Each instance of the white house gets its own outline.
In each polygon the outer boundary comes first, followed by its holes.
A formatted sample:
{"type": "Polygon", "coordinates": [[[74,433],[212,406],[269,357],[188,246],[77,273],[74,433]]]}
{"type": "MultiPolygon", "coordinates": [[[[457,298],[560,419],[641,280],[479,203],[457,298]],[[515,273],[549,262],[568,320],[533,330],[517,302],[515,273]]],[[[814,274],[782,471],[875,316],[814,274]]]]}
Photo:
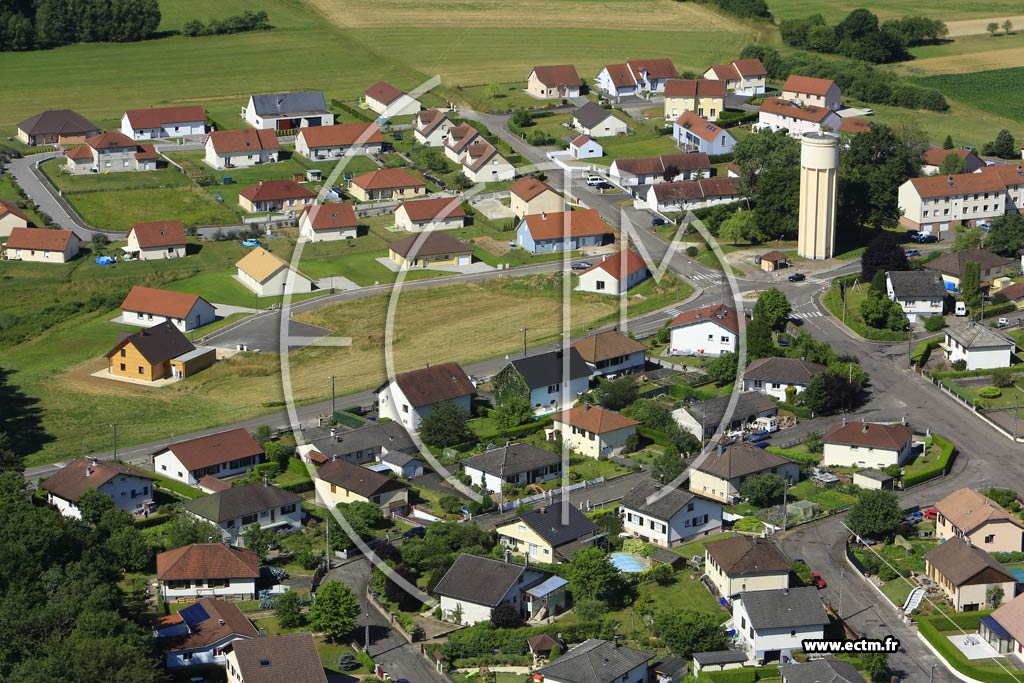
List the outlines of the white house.
{"type": "Polygon", "coordinates": [[[721,597],[730,598],[739,592],[789,588],[790,561],[775,545],[771,539],[734,535],[730,537],[707,542],[704,546],[705,552],[704,572],[721,597]]]}
{"type": "Polygon", "coordinates": [[[1024,664],[1024,596],[1019,596],[1005,602],[988,616],[982,618],[979,627],[979,633],[997,652],[1005,654],[1012,654],[1017,666],[1024,664]]]}
{"type": "Polygon", "coordinates": [[[945,333],[945,340],[942,345],[947,360],[952,363],[961,360],[965,361],[967,370],[1010,367],[1016,343],[1009,338],[983,324],[968,323],[947,329],[945,333]]]}
{"type": "Polygon", "coordinates": [[[262,529],[276,529],[282,527],[301,529],[302,518],[301,497],[265,481],[236,486],[182,503],[182,509],[188,514],[200,520],[208,522],[222,529],[225,539],[234,544],[242,533],[252,525],[257,525],[262,529]]]}
{"type": "Polygon", "coordinates": [[[652,185],[648,188],[645,202],[642,196],[634,201],[635,208],[647,208],[662,212],[684,212],[721,204],[727,204],[739,201],[743,198],[738,177],[715,177],[681,182],[660,183],[652,185]]]}
{"type": "Polygon", "coordinates": [[[160,221],[158,222],[137,223],[132,225],[127,238],[128,245],[122,249],[128,254],[139,260],[158,260],[170,258],[181,258],[187,255],[187,238],[182,223],[178,221],[160,221]]]}
{"type": "Polygon", "coordinates": [[[149,510],[153,504],[152,485],[154,478],[143,472],[118,463],[92,458],[78,458],[71,461],[52,475],[41,482],[40,486],[47,494],[47,502],[68,518],[82,519],[78,504],[81,497],[87,490],[95,490],[112,498],[115,507],[133,514],[141,514],[149,510]]]}
{"type": "Polygon", "coordinates": [[[835,427],[823,437],[824,450],[821,463],[826,466],[853,467],[868,467],[880,470],[893,465],[904,465],[912,458],[913,440],[913,430],[905,424],[886,424],[849,421],[844,419],[844,423],[835,427]]]}
{"type": "Polygon", "coordinates": [[[220,542],[211,542],[188,545],[158,554],[156,558],[157,576],[160,593],[165,602],[211,597],[234,599],[254,599],[256,592],[255,584],[260,574],[258,556],[251,550],[226,545],[220,542]]]}
{"type": "MultiPolygon", "coordinates": [[[[775,475],[795,485],[800,477],[799,464],[779,455],[765,451],[748,442],[738,442],[726,447],[723,452],[710,453],[693,465],[690,472],[689,486],[690,492],[727,504],[734,504],[739,499],[744,482],[750,477],[762,475],[775,475]]],[[[745,412],[738,401],[736,413],[745,412]]]]}
{"type": "Polygon", "coordinates": [[[764,94],[766,86],[767,70],[758,58],[735,60],[729,64],[719,65],[714,65],[704,73],[703,78],[725,81],[727,90],[738,95],[746,95],[750,96],[764,94]]]}
{"type": "Polygon", "coordinates": [[[444,150],[446,157],[455,163],[461,163],[461,158],[464,151],[469,145],[476,141],[483,139],[479,132],[467,123],[463,122],[456,126],[453,126],[449,129],[447,138],[444,142],[444,150]]]}
{"type": "Polygon", "coordinates": [[[725,130],[701,117],[696,112],[686,111],[676,119],[673,125],[673,138],[678,146],[688,151],[704,152],[709,155],[719,155],[731,153],[735,143],[733,136],[725,130]]]}
{"type": "Polygon", "coordinates": [[[607,237],[613,234],[596,209],[582,209],[575,211],[543,212],[536,214],[528,214],[523,217],[516,229],[516,244],[534,254],[576,250],[591,246],[601,246],[607,237]]]}
{"type": "Polygon", "coordinates": [[[369,88],[364,93],[364,99],[367,107],[385,119],[401,116],[413,115],[419,112],[422,104],[416,99],[384,81],[380,81],[369,88]]]}
{"type": "Polygon", "coordinates": [[[0,200],[0,240],[9,236],[11,232],[14,228],[28,228],[31,221],[27,215],[15,204],[11,202],[0,200]]]}
{"type": "Polygon", "coordinates": [[[462,165],[462,173],[474,183],[500,182],[515,179],[515,167],[502,156],[494,146],[484,140],[480,139],[467,146],[460,156],[459,161],[462,165]]]}
{"type": "Polygon", "coordinates": [[[647,683],[649,679],[648,663],[655,657],[653,653],[636,650],[610,641],[595,639],[589,639],[573,647],[556,659],[537,670],[536,674],[548,683],[647,683]]]}
{"type": "Polygon", "coordinates": [[[737,340],[740,329],[737,311],[733,308],[724,304],[715,306],[701,306],[681,313],[669,323],[670,335],[670,354],[675,355],[694,355],[715,357],[727,352],[735,352],[737,340]]]}
{"type": "Polygon", "coordinates": [[[964,162],[965,173],[973,173],[986,167],[985,161],[972,150],[964,149],[945,149],[941,147],[930,147],[922,154],[922,175],[933,175],[938,173],[945,159],[951,154],[955,155],[964,162]]]}
{"type": "Polygon", "coordinates": [[[409,489],[407,485],[386,475],[341,459],[335,459],[323,464],[315,471],[314,484],[318,500],[330,509],[340,504],[349,504],[357,502],[371,503],[379,506],[383,515],[387,517],[394,513],[403,514],[407,511],[409,503],[409,489]]]}
{"type": "Polygon", "coordinates": [[[353,239],[358,236],[359,220],[351,203],[337,203],[335,204],[317,204],[304,208],[299,221],[300,236],[312,242],[332,241],[353,239]]]}
{"type": "Polygon", "coordinates": [[[380,153],[383,145],[383,140],[379,126],[375,123],[349,123],[343,124],[319,126],[301,129],[295,141],[295,151],[304,157],[315,160],[337,158],[347,155],[371,155],[380,153]]]}
{"type": "Polygon", "coordinates": [[[566,409],[574,405],[579,396],[589,388],[590,369],[579,353],[575,348],[569,348],[568,353],[568,377],[563,374],[566,352],[558,350],[517,359],[511,361],[499,373],[519,374],[529,391],[529,401],[539,415],[566,409]]]}
{"type": "Polygon", "coordinates": [[[302,632],[260,638],[256,640],[240,640],[235,642],[226,656],[225,667],[228,683],[270,683],[281,681],[292,683],[329,683],[312,633],[302,632]]]}
{"type": "Polygon", "coordinates": [[[312,281],[290,267],[286,261],[261,247],[256,247],[235,264],[237,270],[236,279],[247,288],[259,297],[283,295],[286,290],[292,293],[312,292],[315,287],[312,281]]]}
{"type": "Polygon", "coordinates": [[[277,162],[280,148],[277,136],[273,130],[263,129],[241,129],[237,130],[212,131],[206,142],[204,162],[215,169],[228,169],[238,167],[247,167],[259,164],[277,162]]]}
{"type": "Polygon", "coordinates": [[[194,486],[207,474],[222,478],[247,472],[262,462],[264,453],[262,448],[245,429],[240,428],[171,444],[151,453],[155,472],[159,475],[194,486]]]}
{"type": "Polygon", "coordinates": [[[161,651],[168,669],[183,667],[225,664],[227,652],[242,641],[254,641],[259,638],[259,632],[237,606],[226,601],[210,597],[200,597],[195,603],[169,615],[157,617],[152,624],[157,646],[161,651]]]}
{"type": "Polygon", "coordinates": [[[754,360],[748,365],[743,376],[743,391],[757,391],[783,401],[787,400],[787,389],[792,386],[798,394],[805,390],[813,377],[826,371],[826,366],[798,359],[774,357],[754,360]]]}
{"type": "Polygon", "coordinates": [[[168,321],[184,333],[215,321],[216,313],[214,306],[198,295],[151,288],[135,285],[120,305],[122,321],[127,324],[134,324],[144,327],[150,327],[168,321]]]}
{"type": "Polygon", "coordinates": [[[327,107],[322,91],[304,91],[300,92],[256,95],[251,96],[242,111],[242,116],[247,123],[255,128],[282,131],[289,131],[312,126],[328,126],[334,124],[334,115],[327,107]]]}
{"type": "Polygon", "coordinates": [[[144,109],[126,111],[121,118],[121,133],[135,141],[201,135],[206,133],[206,117],[203,107],[199,105],[188,106],[144,109]]]}
{"type": "Polygon", "coordinates": [[[432,147],[442,147],[448,138],[448,133],[452,127],[452,123],[447,117],[446,113],[435,108],[431,108],[418,113],[413,121],[413,131],[414,139],[420,144],[432,147]]]}
{"type": "Polygon", "coordinates": [[[615,159],[609,168],[608,174],[617,184],[627,187],[691,180],[710,177],[712,166],[707,154],[702,152],[665,154],[654,157],[615,159]]]}
{"type": "Polygon", "coordinates": [[[782,88],[782,98],[802,105],[820,107],[832,110],[839,110],[841,103],[841,89],[833,80],[797,75],[789,75],[782,88]]]}
{"type": "Polygon", "coordinates": [[[375,390],[380,417],[387,417],[414,432],[418,431],[422,419],[433,411],[435,404],[444,401],[451,401],[458,407],[468,412],[471,407],[471,399],[476,390],[468,376],[458,363],[450,362],[398,374],[375,390]]]}
{"type": "Polygon", "coordinates": [[[560,454],[530,444],[516,443],[493,449],[467,459],[462,462],[463,472],[469,477],[471,484],[477,487],[483,492],[500,494],[505,484],[524,486],[560,477],[562,473],[562,458],[560,454]]]}
{"type": "Polygon", "coordinates": [[[579,274],[578,291],[612,294],[625,294],[628,290],[647,279],[650,274],[645,261],[641,256],[632,250],[627,250],[624,255],[622,251],[618,251],[613,255],[606,258],[579,274]]]}
{"type": "Polygon", "coordinates": [[[757,129],[774,131],[787,130],[790,137],[799,138],[806,133],[819,133],[824,129],[837,130],[843,121],[834,110],[824,107],[803,104],[780,98],[768,98],[760,106],[757,129]]]}
{"type": "Polygon", "coordinates": [[[509,562],[465,554],[461,554],[437,584],[434,591],[440,598],[440,607],[443,619],[465,625],[470,625],[490,620],[493,609],[502,604],[509,604],[524,617],[530,617],[544,606],[543,598],[532,597],[527,591],[539,587],[550,578],[555,578],[558,586],[545,597],[549,597],[548,614],[557,614],[565,604],[564,587],[567,582],[539,569],[509,562]]]}
{"type": "Polygon", "coordinates": [[[39,228],[28,228],[14,227],[3,244],[5,257],[10,260],[17,260],[50,263],[65,263],[73,259],[81,252],[81,240],[71,230],[55,230],[39,228]]]}
{"type": "Polygon", "coordinates": [[[639,422],[616,412],[599,407],[586,404],[571,409],[555,416],[550,430],[547,430],[550,436],[558,433],[566,447],[574,451],[595,459],[600,457],[620,454],[631,436],[635,434],[639,422]]]}
{"type": "Polygon", "coordinates": [[[791,661],[793,650],[800,650],[804,639],[823,639],[825,627],[829,624],[829,619],[815,586],[741,592],[732,605],[732,626],[736,631],[740,642],[750,661],[761,662],[778,659],[784,663],[791,661]]]}
{"type": "Polygon", "coordinates": [[[919,316],[928,317],[934,315],[942,315],[944,311],[944,303],[947,292],[942,278],[937,272],[927,270],[891,271],[886,273],[886,285],[888,297],[899,304],[911,324],[915,323],[919,316]]]}
{"type": "Polygon", "coordinates": [[[585,105],[574,111],[572,124],[575,129],[581,133],[595,138],[626,135],[629,131],[628,124],[613,114],[612,110],[604,108],[592,101],[588,101],[585,105]]]}
{"type": "Polygon", "coordinates": [[[87,139],[84,145],[65,150],[66,161],[64,169],[71,174],[146,171],[156,170],[159,156],[152,144],[138,143],[129,137],[117,131],[110,131],[87,139]]]}
{"type": "Polygon", "coordinates": [[[437,230],[458,229],[464,227],[465,221],[465,212],[459,198],[438,198],[426,199],[403,202],[396,210],[394,216],[395,227],[410,232],[421,232],[427,230],[437,230]]]}
{"type": "Polygon", "coordinates": [[[666,80],[678,78],[679,73],[671,60],[666,58],[631,60],[622,64],[612,64],[605,66],[595,79],[595,88],[613,97],[639,95],[643,93],[663,93],[666,80]]]}
{"type": "Polygon", "coordinates": [[[603,156],[603,147],[598,141],[585,134],[580,134],[570,142],[569,148],[572,158],[577,160],[595,158],[599,158],[603,156]]]}
{"type": "Polygon", "coordinates": [[[608,375],[642,371],[646,364],[647,347],[642,343],[614,329],[593,334],[576,342],[573,346],[585,361],[590,369],[592,378],[608,375]]]}
{"type": "Polygon", "coordinates": [[[721,503],[697,495],[685,490],[674,488],[663,488],[661,484],[653,480],[646,480],[634,488],[623,497],[620,509],[624,530],[646,542],[662,547],[671,547],[706,536],[721,529],[723,507],[721,503]]]}

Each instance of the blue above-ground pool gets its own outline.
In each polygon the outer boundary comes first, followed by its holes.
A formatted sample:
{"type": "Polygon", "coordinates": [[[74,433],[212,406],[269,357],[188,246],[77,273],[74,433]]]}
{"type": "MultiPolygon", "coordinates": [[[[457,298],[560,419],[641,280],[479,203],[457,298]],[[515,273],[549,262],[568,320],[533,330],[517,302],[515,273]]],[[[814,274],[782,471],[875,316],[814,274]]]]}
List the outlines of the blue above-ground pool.
{"type": "Polygon", "coordinates": [[[637,573],[645,571],[650,568],[650,564],[649,560],[641,556],[631,553],[622,551],[613,553],[609,557],[610,561],[620,572],[627,573],[637,573]]]}

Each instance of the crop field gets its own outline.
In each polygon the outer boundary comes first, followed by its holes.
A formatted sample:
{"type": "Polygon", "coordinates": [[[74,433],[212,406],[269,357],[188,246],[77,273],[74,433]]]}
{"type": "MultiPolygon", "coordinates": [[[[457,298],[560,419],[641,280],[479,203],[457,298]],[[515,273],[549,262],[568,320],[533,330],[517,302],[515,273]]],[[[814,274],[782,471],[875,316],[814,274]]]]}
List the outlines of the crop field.
{"type": "Polygon", "coordinates": [[[985,23],[992,20],[1002,21],[1007,18],[1013,18],[1021,14],[1021,4],[1015,0],[983,0],[979,2],[966,3],[955,0],[932,0],[924,4],[910,0],[868,0],[864,2],[852,3],[841,0],[830,0],[823,2],[812,0],[768,0],[769,9],[777,19],[803,18],[815,13],[821,13],[829,23],[840,20],[856,7],[869,9],[883,19],[913,15],[921,15],[945,20],[953,35],[964,35],[968,33],[985,33],[985,23]]]}
{"type": "Polygon", "coordinates": [[[908,76],[925,76],[944,73],[959,73],[991,70],[1018,66],[1024,63],[1024,32],[1016,32],[1009,35],[1000,34],[994,37],[987,34],[966,36],[934,45],[929,45],[912,48],[910,51],[914,59],[896,64],[895,68],[900,74],[908,76]]]}
{"type": "MultiPolygon", "coordinates": [[[[948,97],[963,102],[970,102],[982,110],[1019,122],[1024,122],[1024,111],[1021,107],[1020,96],[1010,84],[1019,83],[1024,76],[1024,67],[1017,67],[968,73],[953,73],[916,78],[912,80],[922,85],[938,89],[948,97]]],[[[994,138],[996,130],[992,130],[989,138],[994,138]]],[[[1019,52],[1024,60],[1024,47],[1019,52]]]]}

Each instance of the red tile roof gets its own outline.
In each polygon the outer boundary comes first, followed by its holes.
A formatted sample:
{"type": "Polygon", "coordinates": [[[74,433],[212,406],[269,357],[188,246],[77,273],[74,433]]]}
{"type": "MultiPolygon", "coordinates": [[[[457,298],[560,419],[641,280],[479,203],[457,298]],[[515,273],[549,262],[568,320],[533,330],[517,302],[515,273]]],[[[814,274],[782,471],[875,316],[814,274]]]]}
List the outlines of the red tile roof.
{"type": "Polygon", "coordinates": [[[157,153],[153,144],[144,143],[138,145],[135,155],[136,160],[143,161],[141,160],[158,159],[160,155],[157,153]]]}
{"type": "Polygon", "coordinates": [[[676,124],[688,131],[696,135],[707,142],[713,142],[722,131],[720,127],[710,122],[691,111],[686,111],[676,119],[676,124]]]}
{"type": "Polygon", "coordinates": [[[157,222],[137,223],[132,225],[129,236],[133,231],[140,248],[151,248],[187,245],[187,240],[183,225],[180,221],[159,221],[157,222]]]}
{"type": "Polygon", "coordinates": [[[359,222],[353,206],[348,203],[339,203],[337,204],[319,204],[307,207],[305,211],[308,215],[313,231],[358,227],[359,222]]]}
{"type": "Polygon", "coordinates": [[[876,126],[873,122],[865,118],[859,117],[849,117],[843,119],[838,129],[839,132],[857,134],[871,131],[876,126]]]}
{"type": "Polygon", "coordinates": [[[256,553],[251,550],[227,546],[222,543],[205,543],[203,544],[192,544],[158,554],[156,559],[157,569],[157,577],[160,581],[219,578],[257,578],[259,574],[259,563],[256,553]]]}
{"type": "MultiPolygon", "coordinates": [[[[247,639],[257,639],[260,633],[235,604],[213,598],[201,598],[196,602],[207,612],[208,618],[200,622],[186,635],[163,638],[157,641],[165,652],[200,649],[207,648],[233,635],[237,635],[247,639]]],[[[171,624],[182,621],[179,615],[168,615],[176,618],[161,618],[159,624],[171,624]]]]}
{"type": "Polygon", "coordinates": [[[251,201],[271,201],[293,199],[310,199],[316,197],[316,193],[291,180],[267,180],[243,189],[238,194],[251,201]]]}
{"type": "Polygon", "coordinates": [[[767,75],[767,70],[759,59],[744,59],[734,60],[732,63],[733,68],[744,77],[758,77],[767,75]]]}
{"type": "Polygon", "coordinates": [[[465,149],[464,156],[462,163],[472,171],[476,171],[483,167],[492,160],[498,161],[495,157],[504,160],[498,153],[497,149],[487,141],[481,139],[474,142],[465,149]]]}
{"type": "Polygon", "coordinates": [[[585,404],[554,416],[555,421],[570,425],[593,433],[600,434],[639,425],[639,422],[616,412],[587,404],[585,404]]]}
{"type": "Polygon", "coordinates": [[[475,387],[459,364],[455,362],[451,362],[397,374],[394,379],[411,406],[416,407],[431,405],[439,401],[451,400],[476,393],[475,387]]]}
{"type": "Polygon", "coordinates": [[[793,74],[789,76],[782,88],[783,92],[794,92],[800,94],[807,94],[819,96],[825,96],[831,87],[836,84],[832,80],[798,75],[793,74]]]}
{"type": "Polygon", "coordinates": [[[680,172],[704,170],[710,172],[711,164],[708,155],[702,151],[693,153],[668,154],[655,157],[618,159],[614,163],[617,170],[635,175],[643,175],[662,174],[672,166],[680,172]]]}
{"type": "Polygon", "coordinates": [[[724,97],[726,91],[725,82],[720,80],[706,79],[672,79],[665,82],[665,97],[724,97]]]}
{"type": "Polygon", "coordinates": [[[998,164],[991,166],[984,166],[980,168],[979,173],[983,175],[994,176],[999,178],[1007,188],[1014,188],[1020,185],[1024,184],[1024,166],[1017,164],[998,164]]]}
{"type": "Polygon", "coordinates": [[[740,78],[740,74],[733,64],[717,64],[712,66],[708,71],[713,72],[716,77],[720,80],[736,80],[740,78]]]}
{"type": "Polygon", "coordinates": [[[120,132],[113,131],[109,131],[87,139],[85,143],[94,149],[100,150],[104,149],[125,148],[129,147],[133,148],[137,147],[137,143],[133,140],[120,132]]]}
{"type": "Polygon", "coordinates": [[[81,145],[81,146],[66,148],[64,153],[66,157],[75,160],[93,160],[93,154],[91,148],[86,145],[81,145]]]}
{"type": "Polygon", "coordinates": [[[359,145],[381,144],[383,140],[379,126],[375,123],[352,123],[326,126],[316,126],[303,128],[299,134],[310,148],[359,145]]]}
{"type": "Polygon", "coordinates": [[[596,363],[600,361],[646,351],[645,345],[623,334],[617,330],[609,330],[591,335],[577,342],[573,346],[582,358],[589,363],[596,363]]]}
{"type": "Polygon", "coordinates": [[[445,146],[458,153],[480,135],[476,129],[464,122],[450,129],[448,139],[445,143],[445,146]]]}
{"type": "Polygon", "coordinates": [[[408,488],[405,484],[386,475],[355,464],[342,459],[335,459],[321,465],[315,475],[318,479],[343,488],[365,498],[369,498],[385,492],[402,490],[408,488]]]}
{"type": "Polygon", "coordinates": [[[570,237],[578,237],[607,234],[611,233],[611,229],[604,223],[596,209],[585,209],[580,211],[545,213],[528,215],[524,218],[530,233],[535,240],[542,240],[561,239],[566,236],[566,226],[570,237]],[[570,216],[567,225],[565,219],[566,215],[570,216]]]}
{"type": "Polygon", "coordinates": [[[682,312],[670,322],[669,327],[674,328],[682,327],[705,322],[711,322],[735,333],[739,332],[737,310],[725,304],[713,306],[699,306],[698,308],[682,312]]]}
{"type": "Polygon", "coordinates": [[[350,182],[366,190],[415,187],[426,186],[424,181],[399,168],[386,168],[359,175],[350,182]]]}
{"type": "Polygon", "coordinates": [[[1024,298],[1024,283],[1015,283],[994,292],[994,294],[1001,294],[1006,297],[1007,300],[1012,301],[1017,301],[1024,298]]]}
{"type": "Polygon", "coordinates": [[[199,301],[206,301],[201,297],[197,295],[134,285],[119,307],[123,311],[129,311],[154,314],[171,318],[182,319],[186,318],[199,301]]]}
{"type": "Polygon", "coordinates": [[[778,115],[800,120],[808,121],[820,124],[834,112],[830,109],[813,105],[801,105],[797,103],[779,98],[770,98],[764,100],[760,108],[760,112],[778,115]]]}
{"type": "Polygon", "coordinates": [[[549,87],[556,87],[560,86],[577,87],[581,86],[582,82],[574,65],[559,65],[537,66],[533,68],[531,73],[536,74],[538,81],[543,84],[549,87]]]}
{"type": "Polygon", "coordinates": [[[71,461],[41,483],[43,489],[71,503],[77,503],[85,491],[98,488],[118,475],[131,476],[147,480],[154,480],[152,476],[118,463],[103,460],[87,458],[79,458],[71,461]]]}
{"type": "Polygon", "coordinates": [[[447,118],[445,113],[436,108],[432,108],[419,112],[414,122],[415,130],[424,135],[426,135],[443,123],[447,118]]]}
{"type": "Polygon", "coordinates": [[[373,99],[386,105],[398,99],[403,93],[401,90],[383,81],[380,81],[367,89],[364,94],[368,98],[373,99]]]}
{"type": "Polygon", "coordinates": [[[925,176],[909,179],[912,185],[921,198],[932,198],[991,192],[1003,192],[1006,188],[1002,179],[996,174],[983,172],[946,175],[925,176]]]}
{"type": "Polygon", "coordinates": [[[277,151],[280,147],[275,131],[268,129],[239,129],[237,130],[214,131],[210,133],[209,139],[216,153],[220,154],[241,153],[263,150],[270,151],[277,151]]]}
{"type": "Polygon", "coordinates": [[[679,73],[670,58],[657,58],[652,59],[630,60],[626,64],[635,74],[639,75],[641,71],[647,71],[648,78],[659,79],[665,79],[676,78],[679,73]]]}
{"type": "Polygon", "coordinates": [[[594,139],[585,134],[580,134],[569,143],[574,147],[581,148],[589,142],[594,139]]]}
{"type": "Polygon", "coordinates": [[[55,230],[39,228],[25,228],[15,227],[11,232],[6,242],[6,247],[16,249],[33,249],[43,251],[55,251],[64,252],[74,234],[71,230],[55,230]]]}
{"type": "Polygon", "coordinates": [[[9,214],[14,215],[28,222],[31,222],[28,217],[16,204],[2,200],[0,200],[0,219],[9,214]]]}
{"type": "Polygon", "coordinates": [[[552,188],[542,181],[532,176],[526,176],[516,181],[510,188],[510,192],[525,201],[529,201],[546,191],[556,192],[552,188]]]}
{"type": "Polygon", "coordinates": [[[465,216],[464,210],[458,198],[434,198],[404,202],[398,208],[403,209],[411,221],[426,221],[438,218],[456,218],[465,216]]]}
{"type": "Polygon", "coordinates": [[[263,455],[263,449],[243,427],[172,444],[154,451],[152,457],[171,451],[181,464],[190,470],[194,470],[246,457],[263,455]]]}
{"type": "Polygon", "coordinates": [[[206,118],[203,107],[199,105],[129,110],[125,113],[133,130],[159,128],[164,125],[191,122],[205,122],[206,118]]]}
{"type": "Polygon", "coordinates": [[[227,490],[232,488],[232,483],[209,474],[199,480],[198,485],[201,489],[217,492],[227,490]]]}
{"type": "Polygon", "coordinates": [[[635,272],[647,267],[643,258],[639,254],[629,249],[624,260],[621,251],[620,251],[585,270],[581,275],[597,269],[603,270],[613,276],[622,279],[635,272]]]}
{"type": "Polygon", "coordinates": [[[851,445],[899,451],[913,435],[913,430],[908,426],[900,424],[892,425],[851,421],[844,425],[838,425],[825,435],[822,441],[826,444],[851,445]]]}

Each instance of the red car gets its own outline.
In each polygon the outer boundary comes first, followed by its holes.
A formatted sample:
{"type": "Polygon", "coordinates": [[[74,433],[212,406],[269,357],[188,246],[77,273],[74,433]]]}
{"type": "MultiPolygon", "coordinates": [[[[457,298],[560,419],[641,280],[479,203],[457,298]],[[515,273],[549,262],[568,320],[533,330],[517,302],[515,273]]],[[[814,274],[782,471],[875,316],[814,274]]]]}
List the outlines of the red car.
{"type": "Polygon", "coordinates": [[[933,507],[928,509],[924,511],[924,516],[929,519],[934,520],[937,518],[937,509],[933,507]]]}
{"type": "Polygon", "coordinates": [[[826,587],[826,582],[818,572],[812,572],[812,582],[815,587],[819,589],[822,589],[826,587]]]}

